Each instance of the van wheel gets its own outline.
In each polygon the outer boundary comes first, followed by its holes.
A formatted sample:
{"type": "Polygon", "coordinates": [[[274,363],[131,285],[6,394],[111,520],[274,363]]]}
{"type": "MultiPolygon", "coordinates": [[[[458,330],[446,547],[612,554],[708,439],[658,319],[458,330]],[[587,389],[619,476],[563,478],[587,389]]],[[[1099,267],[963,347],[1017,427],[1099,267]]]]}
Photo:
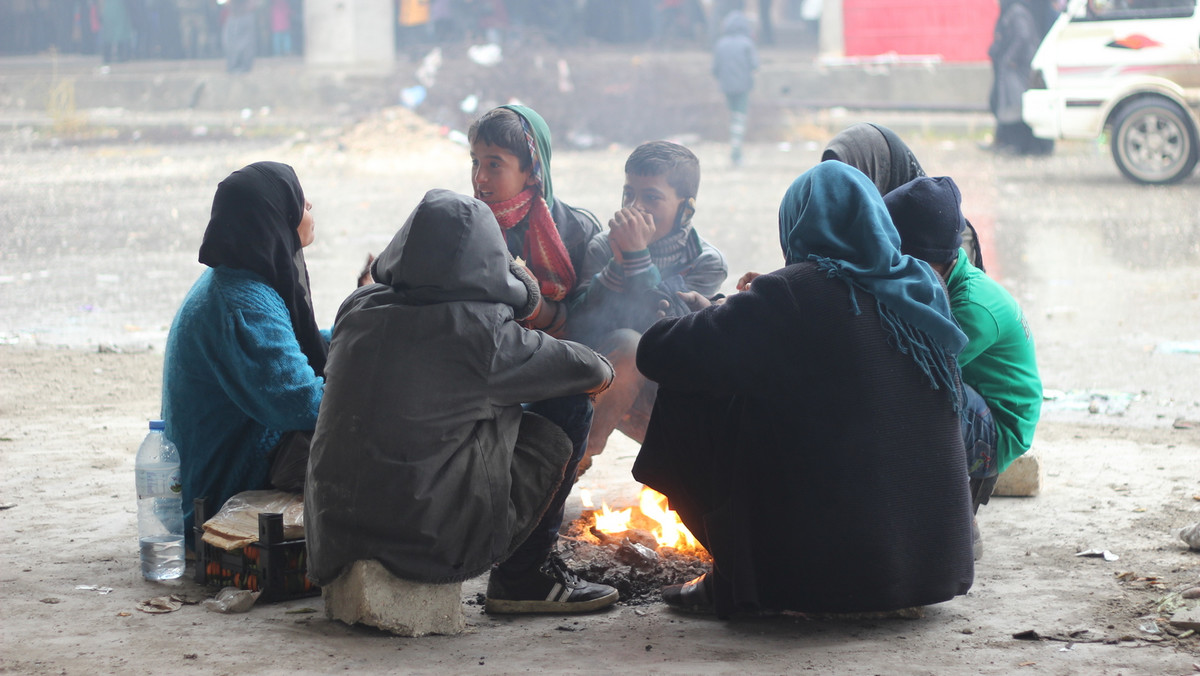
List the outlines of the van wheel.
{"type": "Polygon", "coordinates": [[[1190,174],[1198,162],[1197,134],[1189,117],[1174,103],[1164,98],[1155,96],[1135,100],[1122,108],[1115,119],[1111,141],[1112,154],[1119,169],[1128,179],[1147,184],[1163,184],[1177,182],[1190,174]]]}

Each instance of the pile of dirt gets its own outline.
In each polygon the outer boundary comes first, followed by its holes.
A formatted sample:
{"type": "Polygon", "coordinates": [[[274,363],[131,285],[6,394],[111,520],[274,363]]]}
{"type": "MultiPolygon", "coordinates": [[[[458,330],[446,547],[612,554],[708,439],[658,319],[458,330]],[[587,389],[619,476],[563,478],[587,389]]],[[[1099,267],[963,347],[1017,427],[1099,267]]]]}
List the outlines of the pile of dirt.
{"type": "Polygon", "coordinates": [[[420,153],[446,145],[449,130],[431,123],[413,111],[400,106],[382,109],[350,128],[336,139],[343,150],[365,155],[384,153],[391,155],[401,152],[420,153]]]}

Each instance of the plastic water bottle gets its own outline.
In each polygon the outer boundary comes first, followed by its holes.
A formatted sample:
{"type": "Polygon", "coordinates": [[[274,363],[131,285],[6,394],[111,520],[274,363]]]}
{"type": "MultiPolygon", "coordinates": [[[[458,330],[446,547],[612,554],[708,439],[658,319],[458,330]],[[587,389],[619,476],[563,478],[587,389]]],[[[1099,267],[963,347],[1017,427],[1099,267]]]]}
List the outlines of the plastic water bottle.
{"type": "Polygon", "coordinates": [[[142,574],[146,579],[155,581],[173,579],[182,576],[185,566],[183,520],[181,494],[182,490],[178,449],[164,435],[164,421],[154,420],[149,422],[149,432],[139,447],[135,461],[135,473],[138,507],[138,531],[142,574]]]}

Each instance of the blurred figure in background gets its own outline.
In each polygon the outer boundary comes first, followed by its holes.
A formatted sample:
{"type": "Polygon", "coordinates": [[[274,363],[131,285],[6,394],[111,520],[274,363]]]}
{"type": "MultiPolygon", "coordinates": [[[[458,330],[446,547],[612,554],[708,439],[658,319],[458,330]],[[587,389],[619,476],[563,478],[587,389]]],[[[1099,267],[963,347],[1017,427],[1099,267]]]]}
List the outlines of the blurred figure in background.
{"type": "Polygon", "coordinates": [[[230,0],[221,35],[226,62],[227,73],[251,72],[257,48],[255,13],[248,0],[230,0]]]}
{"type": "Polygon", "coordinates": [[[124,0],[102,0],[100,9],[102,53],[104,63],[129,60],[130,55],[132,36],[132,27],[126,5],[124,0]]]}
{"type": "Polygon", "coordinates": [[[997,153],[1019,155],[1047,155],[1053,152],[1054,140],[1036,138],[1022,117],[1022,96],[1028,85],[1033,57],[1049,26],[1046,25],[1048,0],[1000,0],[1000,13],[994,31],[994,40],[989,50],[993,71],[993,82],[989,99],[989,106],[996,120],[995,140],[987,149],[997,153]]]}
{"type": "Polygon", "coordinates": [[[210,51],[206,11],[206,6],[204,0],[181,0],[178,5],[179,13],[179,28],[184,58],[194,59],[209,55],[210,51]]]}
{"type": "Polygon", "coordinates": [[[291,17],[292,11],[288,0],[272,0],[270,10],[272,45],[272,55],[277,56],[290,56],[292,52],[291,29],[291,17]]]}
{"type": "Polygon", "coordinates": [[[774,45],[773,19],[772,13],[773,9],[773,0],[758,0],[758,11],[761,29],[761,40],[764,45],[774,45]]]}
{"type": "Polygon", "coordinates": [[[750,20],[738,7],[725,16],[722,22],[721,35],[714,48],[713,72],[725,96],[730,115],[731,160],[734,166],[740,166],[743,158],[742,145],[745,134],[749,95],[754,86],[754,72],[759,64],[750,20]]]}

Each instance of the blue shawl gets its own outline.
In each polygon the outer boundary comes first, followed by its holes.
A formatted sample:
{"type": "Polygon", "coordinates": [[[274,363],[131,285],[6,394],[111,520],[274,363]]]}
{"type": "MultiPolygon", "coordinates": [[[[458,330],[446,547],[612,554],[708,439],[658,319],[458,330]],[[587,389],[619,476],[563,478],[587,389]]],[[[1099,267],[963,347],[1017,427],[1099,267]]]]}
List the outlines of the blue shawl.
{"type": "Polygon", "coordinates": [[[864,173],[842,162],[822,162],[798,177],[787,190],[779,209],[780,242],[788,265],[813,260],[831,278],[839,278],[849,286],[853,312],[858,313],[856,289],[868,293],[877,300],[881,322],[894,347],[914,360],[927,376],[935,389],[946,388],[958,408],[959,402],[957,357],[968,341],[951,316],[947,295],[937,274],[925,263],[900,252],[900,239],[878,190],[864,173]]]}

